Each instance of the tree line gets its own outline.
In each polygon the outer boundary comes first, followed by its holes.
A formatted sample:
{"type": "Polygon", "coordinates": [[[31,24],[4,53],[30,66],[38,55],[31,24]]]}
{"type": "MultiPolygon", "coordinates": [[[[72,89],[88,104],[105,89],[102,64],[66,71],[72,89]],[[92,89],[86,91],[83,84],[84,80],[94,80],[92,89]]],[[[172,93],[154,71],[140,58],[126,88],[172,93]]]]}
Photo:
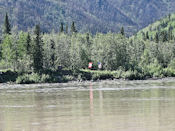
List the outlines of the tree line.
{"type": "Polygon", "coordinates": [[[64,25],[65,24],[61,23],[59,33],[42,33],[39,25],[36,25],[34,32],[30,33],[21,31],[15,33],[11,31],[9,20],[7,14],[5,18],[3,39],[1,40],[0,49],[0,60],[0,69],[12,69],[16,71],[29,72],[36,72],[38,73],[44,70],[58,70],[58,67],[60,67],[71,70],[77,70],[84,69],[88,68],[88,63],[93,61],[93,69],[98,69],[97,67],[99,62],[102,63],[102,69],[111,71],[115,70],[132,71],[136,71],[145,74],[158,76],[162,74],[162,72],[166,70],[174,72],[175,66],[175,44],[174,40],[170,41],[157,41],[157,42],[146,39],[129,38],[125,37],[124,29],[122,26],[120,33],[117,34],[108,32],[107,34],[97,33],[95,36],[90,33],[83,33],[85,34],[78,33],[74,22],[72,22],[71,33],[67,33],[68,27],[64,30],[64,25]]]}

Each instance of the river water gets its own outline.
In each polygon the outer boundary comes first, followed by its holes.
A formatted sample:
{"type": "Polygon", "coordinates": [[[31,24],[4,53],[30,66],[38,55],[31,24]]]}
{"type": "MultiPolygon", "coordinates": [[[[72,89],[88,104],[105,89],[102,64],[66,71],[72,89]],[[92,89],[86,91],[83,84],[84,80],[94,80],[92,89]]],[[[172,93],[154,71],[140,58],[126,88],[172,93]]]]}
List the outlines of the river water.
{"type": "Polygon", "coordinates": [[[80,83],[57,84],[29,85],[16,85],[0,84],[0,131],[72,131],[175,131],[175,79],[165,79],[163,80],[130,81],[124,81],[120,80],[114,81],[90,82],[80,83]]]}

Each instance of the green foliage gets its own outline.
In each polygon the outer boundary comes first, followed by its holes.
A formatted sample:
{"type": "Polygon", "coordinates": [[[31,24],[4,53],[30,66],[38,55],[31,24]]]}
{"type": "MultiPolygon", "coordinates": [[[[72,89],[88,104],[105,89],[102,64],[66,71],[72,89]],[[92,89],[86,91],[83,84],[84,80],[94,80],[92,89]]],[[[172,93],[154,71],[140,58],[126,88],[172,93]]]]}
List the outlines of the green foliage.
{"type": "Polygon", "coordinates": [[[172,14],[171,16],[171,20],[169,16],[167,16],[158,21],[157,21],[152,24],[151,24],[147,27],[141,30],[137,33],[137,38],[141,39],[141,35],[142,36],[145,34],[146,34],[144,38],[143,36],[142,39],[145,40],[152,37],[153,38],[155,38],[151,40],[154,40],[156,43],[161,42],[165,42],[169,41],[167,42],[173,41],[175,34],[174,35],[175,31],[175,21],[174,23],[175,18],[175,14],[172,14]]]}
{"type": "Polygon", "coordinates": [[[16,78],[16,83],[19,84],[24,84],[39,83],[45,83],[49,81],[50,77],[49,75],[44,74],[40,75],[36,73],[31,73],[33,74],[26,74],[18,76],[17,80],[16,78]]]}
{"type": "Polygon", "coordinates": [[[28,55],[31,55],[32,51],[31,47],[32,49],[31,41],[31,37],[29,33],[27,34],[26,43],[26,50],[28,55]]]}
{"type": "Polygon", "coordinates": [[[148,73],[150,76],[155,77],[163,77],[162,71],[163,73],[163,68],[161,66],[156,59],[154,62],[148,65],[147,64],[147,68],[146,66],[148,72],[145,72],[147,74],[148,73]]]}
{"type": "Polygon", "coordinates": [[[173,59],[172,59],[168,66],[168,68],[173,69],[175,69],[175,58],[173,59]]]}
{"type": "Polygon", "coordinates": [[[43,44],[42,46],[43,43],[41,37],[40,26],[38,25],[36,25],[35,30],[35,38],[34,42],[35,42],[33,54],[33,67],[35,72],[39,72],[42,71],[43,67],[43,46],[42,48],[43,44]]]}
{"type": "MultiPolygon", "coordinates": [[[[100,33],[93,35],[90,33],[78,33],[73,22],[71,29],[72,34],[62,33],[51,33],[49,34],[45,33],[41,34],[40,25],[36,25],[34,33],[18,32],[10,34],[5,34],[1,43],[2,57],[0,64],[0,69],[11,69],[18,72],[16,82],[19,83],[31,83],[54,82],[66,82],[72,80],[90,80],[113,79],[117,79],[121,78],[133,80],[134,79],[143,79],[155,77],[161,78],[167,76],[174,76],[175,72],[175,43],[173,39],[173,24],[169,26],[168,31],[159,29],[160,31],[153,34],[151,31],[157,30],[153,26],[144,31],[140,32],[134,37],[128,38],[124,36],[124,29],[122,29],[120,34],[110,33],[104,34],[100,33]],[[92,70],[87,70],[89,62],[93,63],[92,70]],[[101,62],[102,68],[98,69],[98,64],[101,62]],[[142,33],[144,39],[139,39],[142,33]]],[[[166,27],[173,18],[173,15],[169,21],[165,20],[160,24],[162,27],[166,27]]],[[[0,79],[3,80],[7,78],[1,77],[0,79]]],[[[16,75],[13,79],[14,82],[16,75]]]]}

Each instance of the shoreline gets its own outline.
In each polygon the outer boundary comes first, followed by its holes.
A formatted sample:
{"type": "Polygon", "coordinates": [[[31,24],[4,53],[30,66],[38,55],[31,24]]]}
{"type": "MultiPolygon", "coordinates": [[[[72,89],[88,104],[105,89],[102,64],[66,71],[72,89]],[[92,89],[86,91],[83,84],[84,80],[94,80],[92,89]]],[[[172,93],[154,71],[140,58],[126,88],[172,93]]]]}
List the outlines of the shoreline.
{"type": "MultiPolygon", "coordinates": [[[[134,80],[120,79],[116,79],[110,80],[112,79],[101,80],[91,81],[93,80],[87,81],[88,80],[84,81],[71,81],[60,83],[39,83],[25,84],[9,83],[0,83],[0,87],[3,86],[7,86],[5,85],[12,86],[31,86],[29,87],[34,86],[38,87],[45,86],[43,87],[55,86],[70,85],[75,84],[76,86],[78,85],[82,85],[101,83],[113,83],[117,82],[115,83],[119,82],[123,83],[127,82],[142,83],[147,82],[145,83],[150,82],[159,82],[157,81],[161,82],[159,81],[165,82],[163,81],[171,82],[175,82],[175,77],[166,77],[164,78],[151,78],[143,80],[134,80]]],[[[2,89],[1,87],[0,89],[2,89]]]]}
{"type": "Polygon", "coordinates": [[[47,83],[51,84],[66,83],[79,83],[90,82],[109,81],[131,81],[152,80],[171,79],[175,78],[175,77],[174,73],[169,75],[168,75],[165,73],[163,73],[157,76],[154,76],[154,74],[148,74],[140,73],[136,71],[124,71],[120,70],[116,71],[108,71],[102,70],[104,71],[96,70],[91,70],[81,69],[83,70],[73,71],[69,70],[53,71],[45,71],[39,74],[40,73],[24,72],[18,72],[8,71],[1,73],[0,78],[0,83],[5,84],[5,83],[10,84],[42,84],[47,83]]]}

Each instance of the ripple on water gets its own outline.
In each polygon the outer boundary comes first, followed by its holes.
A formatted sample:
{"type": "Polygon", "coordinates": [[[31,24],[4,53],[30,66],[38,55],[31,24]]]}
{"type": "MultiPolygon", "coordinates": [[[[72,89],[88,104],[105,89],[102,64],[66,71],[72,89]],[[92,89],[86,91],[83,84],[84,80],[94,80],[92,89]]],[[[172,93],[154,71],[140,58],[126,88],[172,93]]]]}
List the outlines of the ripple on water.
{"type": "Polygon", "coordinates": [[[0,108],[34,108],[36,106],[32,105],[24,105],[26,106],[22,105],[0,105],[0,108]]]}

